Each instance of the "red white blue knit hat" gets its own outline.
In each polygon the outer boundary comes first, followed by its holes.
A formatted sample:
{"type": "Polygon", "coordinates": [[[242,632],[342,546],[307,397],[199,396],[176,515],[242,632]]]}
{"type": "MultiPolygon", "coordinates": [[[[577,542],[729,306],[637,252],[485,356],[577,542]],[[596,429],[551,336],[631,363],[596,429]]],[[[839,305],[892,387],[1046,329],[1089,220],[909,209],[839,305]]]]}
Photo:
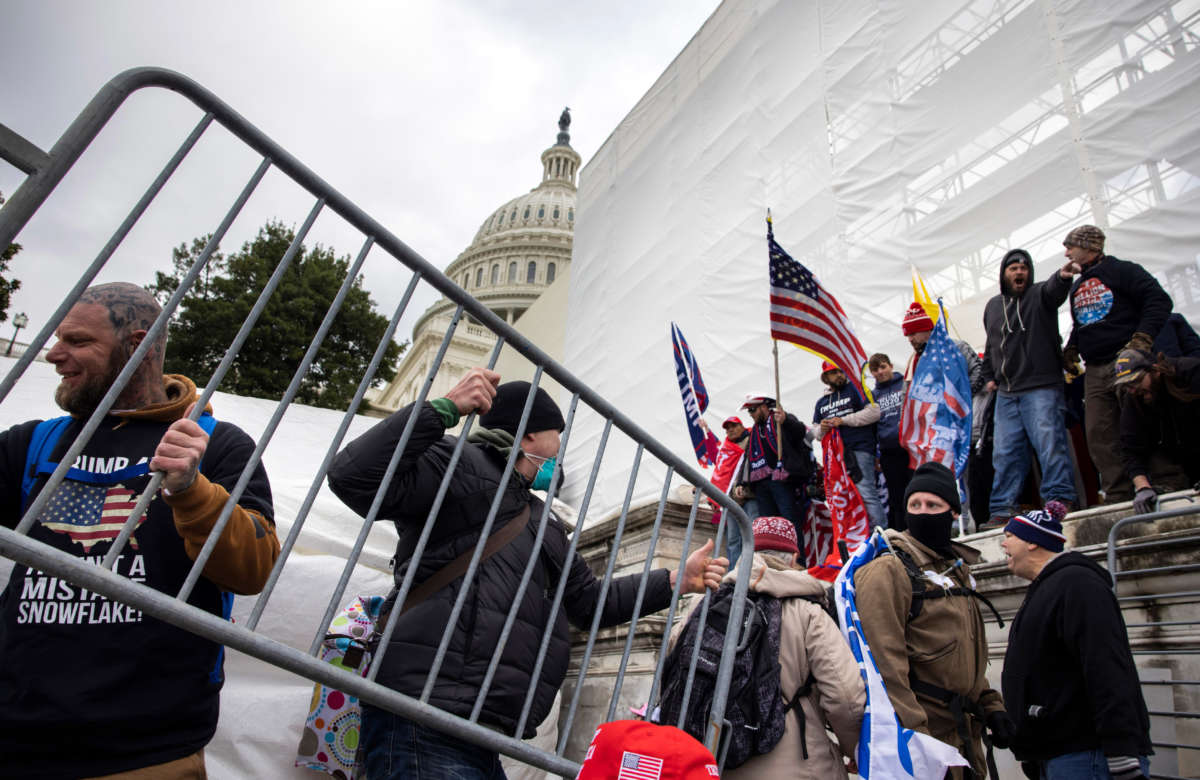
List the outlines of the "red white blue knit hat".
{"type": "Polygon", "coordinates": [[[1067,512],[1067,507],[1060,502],[1052,500],[1046,503],[1045,510],[1032,510],[1014,517],[1005,526],[1005,531],[1029,543],[1035,544],[1051,552],[1061,552],[1066,541],[1061,522],[1067,512]]]}
{"type": "Polygon", "coordinates": [[[753,522],[754,546],[755,550],[775,550],[792,553],[799,553],[798,538],[794,525],[787,518],[775,516],[757,517],[753,522]]]}

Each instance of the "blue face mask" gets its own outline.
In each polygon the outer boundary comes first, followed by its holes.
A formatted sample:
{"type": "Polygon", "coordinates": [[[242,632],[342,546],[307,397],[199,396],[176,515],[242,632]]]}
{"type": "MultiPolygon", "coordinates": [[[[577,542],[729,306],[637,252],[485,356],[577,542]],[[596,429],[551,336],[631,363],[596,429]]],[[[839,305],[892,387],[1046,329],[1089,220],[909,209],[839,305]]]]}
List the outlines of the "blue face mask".
{"type": "Polygon", "coordinates": [[[539,469],[532,480],[531,489],[545,491],[549,489],[551,481],[556,465],[556,457],[552,457],[543,461],[539,469]]]}

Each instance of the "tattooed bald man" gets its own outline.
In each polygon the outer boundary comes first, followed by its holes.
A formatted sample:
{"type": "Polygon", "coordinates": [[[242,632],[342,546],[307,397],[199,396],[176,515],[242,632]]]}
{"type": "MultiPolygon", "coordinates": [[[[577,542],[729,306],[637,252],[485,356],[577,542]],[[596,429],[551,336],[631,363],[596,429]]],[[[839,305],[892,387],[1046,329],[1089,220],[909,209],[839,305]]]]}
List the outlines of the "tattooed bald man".
{"type": "MultiPolygon", "coordinates": [[[[57,577],[17,564],[0,603],[0,777],[45,778],[204,778],[203,749],[215,732],[223,673],[222,647],[57,577]]],[[[163,334],[144,354],[73,466],[30,530],[30,536],[65,552],[100,564],[155,471],[166,476],[118,557],[115,572],[176,596],[254,449],[254,441],[236,425],[213,419],[211,407],[195,422],[187,418],[197,398],[196,384],[184,376],[163,374],[166,339],[163,334]]],[[[32,420],[0,433],[0,522],[14,528],[147,335],[162,309],[147,291],[130,283],[111,283],[88,288],[57,327],[57,341],[46,355],[60,377],[54,400],[68,415],[48,421],[32,420]]],[[[252,594],[262,589],[279,552],[268,479],[259,463],[187,602],[227,619],[234,594],[252,594]]]]}

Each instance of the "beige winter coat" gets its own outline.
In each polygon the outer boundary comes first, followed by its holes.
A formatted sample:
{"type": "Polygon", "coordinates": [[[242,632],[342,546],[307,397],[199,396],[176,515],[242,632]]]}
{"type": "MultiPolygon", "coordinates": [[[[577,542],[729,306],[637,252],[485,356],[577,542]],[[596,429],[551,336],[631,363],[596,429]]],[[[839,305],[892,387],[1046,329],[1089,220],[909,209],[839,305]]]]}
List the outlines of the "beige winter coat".
{"type": "MultiPolygon", "coordinates": [[[[849,647],[837,626],[821,606],[797,596],[820,596],[826,585],[802,571],[785,568],[778,560],[754,553],[750,589],[782,599],[780,658],[782,691],[789,697],[805,683],[811,671],[815,679],[812,693],[801,700],[800,707],[789,713],[786,730],[781,740],[770,753],[752,758],[736,769],[727,770],[722,776],[726,780],[775,778],[825,780],[847,777],[842,756],[854,757],[865,704],[864,683],[849,647]],[[805,741],[810,758],[803,760],[798,717],[806,718],[805,741]],[[827,722],[839,742],[834,745],[826,731],[827,722]]],[[[734,581],[737,569],[726,574],[725,581],[734,581]]],[[[749,562],[744,555],[738,566],[749,562]]]]}
{"type": "MultiPolygon", "coordinates": [[[[939,701],[915,694],[909,684],[910,675],[922,681],[963,695],[979,704],[984,713],[1004,709],[1000,694],[989,687],[986,677],[988,659],[983,620],[978,601],[965,595],[925,600],[916,619],[908,619],[914,589],[903,562],[888,553],[862,567],[855,576],[858,610],[865,636],[875,657],[893,707],[903,725],[952,745],[967,755],[950,710],[939,701]]],[[[942,573],[954,563],[921,544],[907,532],[885,531],[889,543],[908,552],[920,569],[942,573]]],[[[971,718],[971,730],[976,773],[985,773],[981,736],[983,724],[971,718]]],[[[972,586],[969,566],[962,565],[947,573],[958,586],[972,586]]],[[[955,544],[955,550],[968,565],[978,559],[978,552],[968,546],[955,544]]],[[[957,768],[952,774],[956,778],[963,776],[957,768]]]]}

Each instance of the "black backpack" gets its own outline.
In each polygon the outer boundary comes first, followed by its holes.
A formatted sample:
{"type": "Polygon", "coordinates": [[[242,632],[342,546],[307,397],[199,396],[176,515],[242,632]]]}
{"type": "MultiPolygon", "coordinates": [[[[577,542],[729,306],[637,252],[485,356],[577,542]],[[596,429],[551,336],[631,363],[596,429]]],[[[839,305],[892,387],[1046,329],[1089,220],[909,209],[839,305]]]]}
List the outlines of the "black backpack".
{"type": "MultiPolygon", "coordinates": [[[[780,657],[781,601],[775,597],[750,591],[747,595],[740,638],[717,755],[725,751],[723,768],[736,768],[753,756],[770,752],[783,736],[788,712],[811,691],[813,676],[788,700],[780,690],[780,657]]],[[[683,713],[681,728],[700,741],[705,739],[715,687],[717,672],[724,643],[733,599],[733,583],[726,583],[713,595],[702,637],[697,635],[701,609],[694,610],[665,664],[657,721],[667,725],[677,725],[683,713]],[[689,665],[698,640],[700,645],[695,675],[685,715],[683,711],[683,698],[689,665]]]]}

